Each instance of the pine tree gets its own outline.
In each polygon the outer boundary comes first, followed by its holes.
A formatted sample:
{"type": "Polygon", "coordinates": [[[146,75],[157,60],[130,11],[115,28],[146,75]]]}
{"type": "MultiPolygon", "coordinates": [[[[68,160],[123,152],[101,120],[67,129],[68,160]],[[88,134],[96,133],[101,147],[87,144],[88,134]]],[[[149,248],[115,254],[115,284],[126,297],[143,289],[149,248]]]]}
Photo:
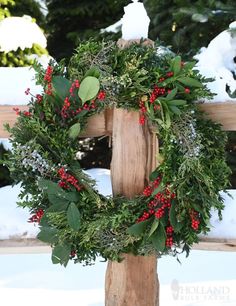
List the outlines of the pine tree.
{"type": "Polygon", "coordinates": [[[69,0],[66,1],[62,0],[46,0],[46,2],[48,9],[47,21],[50,33],[48,40],[48,47],[51,55],[58,59],[65,57],[69,57],[72,55],[73,51],[80,39],[87,39],[90,37],[97,37],[99,34],[101,29],[109,26],[119,20],[123,14],[123,6],[128,4],[130,0],[83,0],[79,1],[69,0]]]}
{"type": "Polygon", "coordinates": [[[170,45],[174,52],[182,54],[186,57],[194,55],[201,48],[199,47],[207,46],[212,39],[222,31],[226,29],[231,22],[234,21],[236,14],[236,5],[235,0],[216,1],[214,0],[173,0],[143,0],[151,20],[150,32],[150,36],[154,41],[158,38],[166,45],[170,45]]]}
{"type": "Polygon", "coordinates": [[[12,16],[17,16],[21,17],[24,15],[29,15],[36,20],[37,23],[40,27],[45,28],[46,24],[45,23],[45,17],[41,11],[40,6],[38,2],[34,0],[19,0],[15,1],[15,4],[10,10],[12,16]]]}

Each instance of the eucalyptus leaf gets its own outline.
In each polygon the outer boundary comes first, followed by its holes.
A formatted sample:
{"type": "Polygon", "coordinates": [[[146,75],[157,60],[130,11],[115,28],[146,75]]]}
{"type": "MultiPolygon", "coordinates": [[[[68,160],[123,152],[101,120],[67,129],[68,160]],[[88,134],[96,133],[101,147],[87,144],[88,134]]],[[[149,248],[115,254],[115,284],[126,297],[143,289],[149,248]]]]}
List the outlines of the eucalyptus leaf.
{"type": "Polygon", "coordinates": [[[64,196],[66,192],[56,183],[49,180],[44,179],[40,179],[38,182],[38,185],[41,190],[46,192],[48,194],[56,194],[58,196],[64,196]]]}
{"type": "Polygon", "coordinates": [[[174,106],[169,106],[169,108],[174,114],[179,115],[181,114],[181,112],[179,108],[173,105],[174,106]]]}
{"type": "Polygon", "coordinates": [[[57,229],[50,227],[42,227],[40,231],[37,236],[37,239],[46,243],[48,243],[52,244],[57,243],[58,239],[57,235],[58,231],[57,229]]]}
{"type": "Polygon", "coordinates": [[[70,257],[71,249],[69,245],[65,244],[61,244],[56,246],[55,246],[52,251],[52,257],[51,257],[53,264],[58,264],[58,263],[65,266],[66,267],[68,263],[70,257]]]}
{"type": "Polygon", "coordinates": [[[81,129],[80,123],[78,122],[76,123],[70,127],[69,132],[69,136],[71,139],[75,139],[79,136],[81,129]]]}
{"type": "Polygon", "coordinates": [[[177,100],[172,100],[165,102],[169,105],[168,106],[172,105],[170,106],[180,106],[188,104],[187,103],[187,101],[185,100],[177,99],[179,100],[175,99],[177,100]]]}
{"type": "Polygon", "coordinates": [[[155,249],[160,252],[164,251],[165,247],[166,239],[166,234],[164,226],[160,223],[159,224],[159,225],[155,232],[154,232],[150,238],[155,249]]]}
{"type": "Polygon", "coordinates": [[[137,223],[134,224],[127,229],[128,234],[135,236],[139,236],[144,233],[144,232],[146,229],[148,225],[151,221],[151,219],[150,219],[137,223]]]}
{"type": "Polygon", "coordinates": [[[55,93],[60,99],[64,101],[67,96],[69,95],[69,91],[71,87],[72,83],[67,79],[65,77],[59,76],[56,76],[52,77],[52,86],[55,93]]]}
{"type": "Polygon", "coordinates": [[[168,95],[166,97],[166,101],[172,100],[176,95],[178,90],[179,89],[175,88],[174,89],[173,88],[169,94],[168,92],[168,95]]]}
{"type": "Polygon", "coordinates": [[[67,213],[67,220],[69,225],[73,230],[78,231],[81,225],[81,218],[80,213],[75,203],[71,203],[68,208],[67,213]]]}
{"type": "Polygon", "coordinates": [[[48,196],[48,200],[49,200],[51,204],[55,205],[59,205],[62,206],[67,204],[68,206],[69,201],[64,197],[60,195],[49,193],[48,196]]]}
{"type": "Polygon", "coordinates": [[[150,237],[156,230],[159,224],[159,219],[155,218],[153,222],[148,236],[150,237]]]}
{"type": "MultiPolygon", "coordinates": [[[[48,209],[47,207],[46,213],[64,212],[67,210],[69,203],[69,201],[65,199],[61,198],[62,199],[61,201],[56,197],[54,202],[53,200],[51,203],[54,205],[51,205],[48,209]]],[[[51,196],[55,196],[56,195],[49,195],[49,200],[51,196]]]]}
{"type": "Polygon", "coordinates": [[[85,103],[85,102],[93,99],[94,98],[95,98],[98,93],[100,88],[100,84],[99,80],[95,77],[91,76],[86,76],[88,77],[84,78],[80,85],[79,89],[78,94],[83,103],[85,103]]]}
{"type": "Polygon", "coordinates": [[[199,81],[193,78],[189,77],[182,77],[178,79],[178,81],[187,86],[200,88],[203,87],[202,83],[199,81]]]}
{"type": "Polygon", "coordinates": [[[173,61],[172,65],[173,73],[174,71],[174,76],[178,75],[181,69],[181,58],[180,56],[176,56],[173,61]]]}
{"type": "Polygon", "coordinates": [[[93,67],[91,68],[85,73],[85,77],[90,76],[94,76],[92,77],[99,78],[100,76],[100,72],[98,68],[97,67],[93,67]]]}
{"type": "Polygon", "coordinates": [[[169,214],[169,219],[171,224],[174,229],[175,232],[179,232],[181,229],[183,225],[182,223],[177,220],[176,202],[175,200],[174,200],[173,199],[169,214]]]}
{"type": "Polygon", "coordinates": [[[160,192],[162,192],[164,189],[164,187],[161,182],[158,187],[154,189],[153,193],[152,191],[152,196],[154,196],[160,192]]]}
{"type": "Polygon", "coordinates": [[[159,170],[157,169],[155,169],[149,176],[150,181],[153,181],[157,178],[159,174],[159,170]]]}

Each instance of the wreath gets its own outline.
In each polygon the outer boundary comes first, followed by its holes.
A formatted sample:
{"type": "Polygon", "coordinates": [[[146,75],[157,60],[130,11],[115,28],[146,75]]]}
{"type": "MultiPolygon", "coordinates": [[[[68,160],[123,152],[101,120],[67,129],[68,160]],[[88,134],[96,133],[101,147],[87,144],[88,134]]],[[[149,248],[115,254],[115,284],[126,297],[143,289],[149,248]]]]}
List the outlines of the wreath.
{"type": "Polygon", "coordinates": [[[219,217],[224,206],[218,190],[225,190],[229,183],[228,178],[230,171],[226,164],[224,147],[227,139],[220,126],[206,118],[194,102],[212,97],[205,84],[207,80],[202,77],[194,67],[195,63],[182,61],[180,56],[176,56],[161,46],[149,47],[134,43],[126,49],[121,49],[113,42],[96,42],[92,40],[79,44],[66,69],[63,62],[58,64],[51,62],[45,72],[40,65],[35,65],[37,83],[43,86],[43,93],[31,97],[28,111],[15,110],[19,116],[13,128],[7,127],[10,132],[13,148],[8,165],[15,183],[21,183],[22,189],[18,205],[29,208],[31,212],[30,222],[38,222],[40,230],[37,238],[52,245],[52,261],[66,266],[69,260],[91,264],[98,256],[112,260],[122,260],[122,253],[131,253],[137,255],[155,254],[159,256],[166,254],[177,255],[185,250],[188,254],[192,244],[198,242],[200,233],[207,233],[210,229],[211,209],[219,210],[219,217]],[[140,113],[140,120],[136,123],[143,125],[146,121],[154,127],[161,144],[158,158],[161,164],[150,176],[150,181],[142,193],[131,200],[122,196],[105,197],[96,191],[95,182],[81,170],[79,153],[81,148],[79,139],[89,117],[113,107],[135,110],[140,113]]]}

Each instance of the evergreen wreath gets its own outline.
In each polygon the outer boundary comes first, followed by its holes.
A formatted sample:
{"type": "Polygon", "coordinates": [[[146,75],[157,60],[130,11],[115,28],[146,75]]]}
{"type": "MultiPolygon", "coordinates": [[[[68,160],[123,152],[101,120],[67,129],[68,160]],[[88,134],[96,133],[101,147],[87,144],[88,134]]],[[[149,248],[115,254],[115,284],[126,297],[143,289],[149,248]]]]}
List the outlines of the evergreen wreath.
{"type": "Polygon", "coordinates": [[[19,116],[14,128],[7,127],[10,132],[13,149],[8,165],[15,183],[21,182],[22,190],[18,205],[29,208],[32,214],[29,221],[39,223],[40,231],[37,238],[52,245],[52,261],[66,266],[69,260],[91,264],[99,255],[105,259],[122,260],[122,253],[132,253],[137,255],[164,254],[177,255],[185,250],[188,254],[192,244],[198,242],[200,233],[207,233],[210,228],[211,209],[217,209],[220,217],[224,205],[218,190],[225,190],[229,183],[228,178],[230,172],[225,160],[226,133],[221,130],[221,126],[207,119],[194,102],[211,96],[205,85],[206,80],[196,71],[192,62],[182,62],[181,57],[165,51],[160,46],[150,47],[134,44],[128,48],[121,50],[112,42],[96,42],[91,40],[80,44],[73,55],[67,70],[64,65],[51,62],[45,72],[40,66],[35,67],[37,82],[43,86],[44,92],[31,98],[28,111],[15,110],[19,116]],[[152,124],[161,142],[160,152],[158,158],[161,164],[150,176],[150,183],[141,194],[132,199],[119,196],[106,198],[96,191],[95,184],[81,169],[79,159],[80,144],[78,138],[85,127],[89,117],[111,107],[119,107],[140,112],[140,121],[136,124],[152,124]]]}

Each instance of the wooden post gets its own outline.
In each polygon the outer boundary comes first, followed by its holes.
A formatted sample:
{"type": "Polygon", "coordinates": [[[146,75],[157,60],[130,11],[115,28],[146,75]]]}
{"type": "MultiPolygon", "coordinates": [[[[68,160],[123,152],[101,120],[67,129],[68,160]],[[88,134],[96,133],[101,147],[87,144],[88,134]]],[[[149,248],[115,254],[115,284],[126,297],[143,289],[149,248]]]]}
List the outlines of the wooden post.
{"type": "MultiPolygon", "coordinates": [[[[125,195],[130,198],[142,192],[149,175],[152,170],[156,167],[157,139],[150,129],[147,124],[144,126],[139,125],[139,113],[137,112],[120,109],[115,109],[113,115],[113,153],[111,169],[113,193],[125,195]]],[[[155,306],[159,305],[159,284],[156,271],[157,265],[157,260],[155,256],[136,256],[129,254],[124,254],[124,259],[121,263],[113,262],[109,262],[107,268],[105,289],[106,301],[105,306],[155,306]]]]}

